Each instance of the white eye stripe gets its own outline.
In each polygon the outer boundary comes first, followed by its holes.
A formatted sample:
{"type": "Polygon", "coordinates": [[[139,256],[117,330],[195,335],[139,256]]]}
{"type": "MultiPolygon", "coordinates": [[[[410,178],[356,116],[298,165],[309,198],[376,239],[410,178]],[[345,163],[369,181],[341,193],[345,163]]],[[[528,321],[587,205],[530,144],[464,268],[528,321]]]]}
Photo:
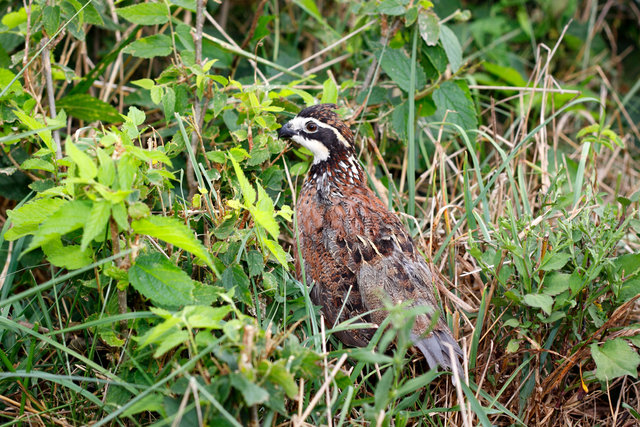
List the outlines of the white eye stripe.
{"type": "Polygon", "coordinates": [[[330,129],[335,135],[338,140],[343,143],[343,146],[350,147],[349,143],[344,137],[336,128],[322,122],[314,118],[308,117],[298,117],[293,118],[289,123],[293,130],[301,131],[306,131],[305,126],[310,120],[320,128],[330,129]]]}

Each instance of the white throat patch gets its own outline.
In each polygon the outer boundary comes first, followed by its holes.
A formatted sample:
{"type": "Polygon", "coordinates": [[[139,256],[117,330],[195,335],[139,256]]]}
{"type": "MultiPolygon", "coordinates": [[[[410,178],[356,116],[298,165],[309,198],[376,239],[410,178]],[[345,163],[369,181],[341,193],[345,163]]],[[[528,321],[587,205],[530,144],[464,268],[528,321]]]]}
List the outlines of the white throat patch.
{"type": "Polygon", "coordinates": [[[308,139],[301,135],[293,135],[292,140],[306,148],[314,154],[314,159],[313,164],[316,164],[326,160],[329,158],[329,150],[325,145],[318,141],[314,139],[308,139]]]}

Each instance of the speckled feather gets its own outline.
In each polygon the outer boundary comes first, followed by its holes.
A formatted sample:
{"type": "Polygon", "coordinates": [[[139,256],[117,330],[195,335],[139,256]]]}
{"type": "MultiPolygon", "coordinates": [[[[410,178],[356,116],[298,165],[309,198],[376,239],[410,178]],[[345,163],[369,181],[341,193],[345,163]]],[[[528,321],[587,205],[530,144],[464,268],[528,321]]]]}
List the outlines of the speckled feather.
{"type": "MultiPolygon", "coordinates": [[[[381,324],[387,314],[383,302],[385,298],[396,304],[409,301],[411,306],[427,306],[436,310],[438,306],[433,294],[433,280],[437,280],[420,254],[397,216],[388,210],[367,185],[364,171],[355,157],[352,132],[333,110],[337,107],[332,104],[320,104],[303,110],[280,130],[280,136],[305,143],[314,138],[328,148],[328,158],[312,165],[299,196],[296,207],[302,255],[308,285],[312,286],[311,297],[314,304],[320,305],[328,325],[333,325],[361,315],[362,321],[381,324]],[[315,132],[307,132],[305,121],[297,118],[315,119],[333,129],[318,128],[315,132]]],[[[417,316],[412,332],[414,343],[422,352],[432,368],[439,365],[451,370],[451,363],[446,343],[452,346],[457,356],[463,354],[442,317],[437,320],[434,330],[426,337],[422,337],[432,323],[428,313],[417,316]]],[[[366,346],[375,331],[371,329],[354,329],[335,333],[344,344],[352,346],[366,346]]],[[[296,259],[299,273],[301,263],[296,259]]],[[[460,366],[456,356],[455,363],[460,366]]]]}

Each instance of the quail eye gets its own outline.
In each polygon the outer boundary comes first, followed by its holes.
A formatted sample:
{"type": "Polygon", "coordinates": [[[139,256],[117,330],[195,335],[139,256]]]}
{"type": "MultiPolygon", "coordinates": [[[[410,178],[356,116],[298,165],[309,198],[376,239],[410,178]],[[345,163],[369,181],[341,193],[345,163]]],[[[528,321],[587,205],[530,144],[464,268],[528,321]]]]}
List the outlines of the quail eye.
{"type": "Polygon", "coordinates": [[[305,127],[308,132],[316,132],[318,128],[318,127],[315,123],[311,122],[308,122],[305,127]]]}

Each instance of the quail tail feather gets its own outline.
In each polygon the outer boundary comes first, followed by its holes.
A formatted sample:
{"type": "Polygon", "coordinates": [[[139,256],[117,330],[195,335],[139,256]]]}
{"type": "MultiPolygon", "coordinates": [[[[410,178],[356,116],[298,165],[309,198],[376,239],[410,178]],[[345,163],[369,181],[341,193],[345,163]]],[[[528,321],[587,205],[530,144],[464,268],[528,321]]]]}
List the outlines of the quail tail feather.
{"type": "MultiPolygon", "coordinates": [[[[440,366],[449,371],[453,372],[453,364],[455,364],[458,375],[462,378],[464,377],[460,359],[463,355],[462,351],[459,345],[447,331],[442,331],[436,330],[425,338],[420,338],[414,334],[410,335],[414,344],[423,354],[430,368],[434,369],[440,366]],[[453,348],[454,354],[454,358],[452,361],[450,354],[449,346],[453,348]]],[[[452,383],[456,386],[456,378],[452,375],[452,383]]]]}

